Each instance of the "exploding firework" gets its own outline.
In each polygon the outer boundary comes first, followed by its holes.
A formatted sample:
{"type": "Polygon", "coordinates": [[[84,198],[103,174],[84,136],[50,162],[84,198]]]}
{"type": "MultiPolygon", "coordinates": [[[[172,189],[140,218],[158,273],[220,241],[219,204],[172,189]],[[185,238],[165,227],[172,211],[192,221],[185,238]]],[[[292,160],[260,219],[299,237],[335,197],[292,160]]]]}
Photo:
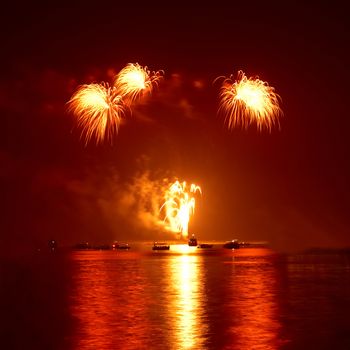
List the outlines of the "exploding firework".
{"type": "Polygon", "coordinates": [[[283,115],[279,105],[280,97],[274,91],[273,87],[269,86],[267,82],[262,81],[257,78],[247,78],[243,72],[239,70],[237,78],[234,82],[231,76],[224,80],[221,88],[219,113],[223,113],[225,117],[225,122],[227,125],[228,129],[233,129],[236,125],[240,125],[245,128],[252,124],[256,124],[259,131],[265,128],[270,131],[275,124],[279,125],[279,117],[283,115]]]}
{"type": "Polygon", "coordinates": [[[148,92],[148,93],[152,92],[154,85],[155,87],[163,76],[163,71],[151,72],[146,68],[148,67],[143,67],[138,64],[130,63],[120,71],[116,77],[114,84],[119,94],[128,99],[132,101],[139,97],[145,93],[148,92]]]}
{"type": "Polygon", "coordinates": [[[82,138],[84,135],[86,144],[93,138],[95,138],[97,144],[101,142],[105,139],[112,140],[112,138],[118,131],[122,116],[124,115],[125,110],[121,96],[116,93],[116,88],[112,87],[105,83],[97,84],[82,85],[74,94],[68,103],[69,107],[76,117],[78,126],[82,128],[82,138]]]}
{"type": "Polygon", "coordinates": [[[165,209],[165,217],[166,227],[173,232],[177,232],[181,233],[182,237],[187,238],[188,234],[188,228],[190,217],[194,213],[195,205],[195,195],[197,192],[201,193],[201,188],[193,183],[188,189],[186,182],[175,181],[165,192],[165,201],[161,209],[165,209]]]}

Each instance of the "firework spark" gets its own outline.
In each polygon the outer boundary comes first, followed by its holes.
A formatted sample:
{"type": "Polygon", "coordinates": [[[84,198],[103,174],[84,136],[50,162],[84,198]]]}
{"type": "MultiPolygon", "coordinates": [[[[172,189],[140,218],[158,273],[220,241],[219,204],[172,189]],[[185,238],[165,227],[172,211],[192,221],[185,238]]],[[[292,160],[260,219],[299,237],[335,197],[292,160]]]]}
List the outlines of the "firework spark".
{"type": "Polygon", "coordinates": [[[159,81],[163,76],[163,71],[151,72],[145,67],[140,66],[138,63],[130,63],[120,71],[116,77],[114,84],[119,94],[128,99],[132,102],[146,92],[151,93],[153,89],[153,87],[157,85],[159,81]]]}
{"type": "Polygon", "coordinates": [[[112,87],[105,83],[100,84],[92,84],[80,86],[68,103],[69,105],[69,109],[74,113],[77,118],[78,126],[82,128],[82,136],[84,136],[86,145],[92,138],[95,138],[97,144],[101,142],[105,139],[112,140],[112,138],[118,131],[122,116],[123,116],[125,111],[121,95],[117,95],[116,88],[112,87]]]}
{"type": "Polygon", "coordinates": [[[188,228],[190,217],[194,213],[195,205],[195,195],[197,192],[201,193],[201,188],[193,183],[188,189],[186,182],[175,181],[165,192],[165,201],[161,209],[164,208],[165,212],[165,218],[164,220],[167,224],[167,228],[174,232],[180,232],[183,238],[187,238],[188,234],[188,228]]]}
{"type": "Polygon", "coordinates": [[[219,113],[221,112],[225,115],[225,119],[228,129],[233,129],[236,125],[240,125],[245,128],[254,123],[260,131],[265,128],[270,131],[275,124],[279,125],[279,117],[283,115],[279,105],[280,97],[274,91],[273,87],[269,86],[267,82],[262,81],[257,78],[247,78],[243,72],[239,70],[237,78],[234,82],[231,74],[230,78],[225,78],[222,85],[220,95],[220,102],[219,113]]]}

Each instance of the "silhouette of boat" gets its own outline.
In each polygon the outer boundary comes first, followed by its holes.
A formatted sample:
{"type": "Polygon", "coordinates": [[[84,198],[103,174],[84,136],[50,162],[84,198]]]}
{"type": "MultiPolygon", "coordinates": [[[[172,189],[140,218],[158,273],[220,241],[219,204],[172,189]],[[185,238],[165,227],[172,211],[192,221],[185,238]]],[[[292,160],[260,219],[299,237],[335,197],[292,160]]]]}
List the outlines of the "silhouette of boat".
{"type": "Polygon", "coordinates": [[[113,249],[116,250],[129,250],[131,248],[129,244],[124,242],[114,242],[112,246],[113,249]]]}
{"type": "Polygon", "coordinates": [[[223,246],[224,248],[229,249],[238,249],[240,246],[239,242],[237,241],[239,240],[233,239],[235,240],[227,241],[223,246]]]}
{"type": "Polygon", "coordinates": [[[168,250],[170,249],[170,245],[165,244],[167,243],[159,242],[154,242],[154,244],[152,248],[152,250],[168,250]]]}
{"type": "Polygon", "coordinates": [[[53,252],[57,250],[57,241],[55,240],[49,240],[48,243],[49,249],[52,253],[53,252]]]}
{"type": "Polygon", "coordinates": [[[213,246],[213,244],[201,243],[203,244],[198,244],[197,248],[212,248],[213,246]]]}
{"type": "Polygon", "coordinates": [[[249,242],[239,242],[239,245],[242,249],[242,247],[244,248],[248,248],[253,246],[253,244],[249,242]]]}
{"type": "Polygon", "coordinates": [[[197,246],[198,244],[197,240],[194,235],[193,233],[192,236],[188,241],[188,245],[191,246],[197,246]]]}

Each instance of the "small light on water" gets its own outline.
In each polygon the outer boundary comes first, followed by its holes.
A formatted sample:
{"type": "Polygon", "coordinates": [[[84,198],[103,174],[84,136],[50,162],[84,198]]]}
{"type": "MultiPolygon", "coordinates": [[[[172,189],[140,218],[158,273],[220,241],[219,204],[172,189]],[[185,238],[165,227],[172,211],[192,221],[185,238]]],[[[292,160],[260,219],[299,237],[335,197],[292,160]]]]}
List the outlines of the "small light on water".
{"type": "Polygon", "coordinates": [[[192,247],[187,244],[176,244],[172,246],[172,250],[175,252],[182,254],[189,254],[193,252],[194,252],[196,247],[192,247]]]}

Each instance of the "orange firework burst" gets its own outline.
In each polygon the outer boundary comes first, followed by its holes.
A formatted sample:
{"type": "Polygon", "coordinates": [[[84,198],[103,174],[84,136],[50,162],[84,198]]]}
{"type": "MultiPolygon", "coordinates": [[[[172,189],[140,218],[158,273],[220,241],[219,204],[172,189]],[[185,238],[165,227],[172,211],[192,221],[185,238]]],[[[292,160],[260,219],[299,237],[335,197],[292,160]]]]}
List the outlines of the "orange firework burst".
{"type": "Polygon", "coordinates": [[[225,122],[229,129],[233,129],[236,125],[241,125],[246,128],[249,125],[255,123],[259,131],[266,127],[270,131],[275,124],[279,124],[279,117],[283,115],[279,105],[280,97],[274,91],[273,87],[269,86],[267,82],[262,81],[257,78],[247,78],[243,72],[239,70],[237,78],[234,82],[231,75],[229,78],[224,79],[221,89],[220,96],[220,103],[219,112],[223,112],[225,116],[225,122]]]}
{"type": "Polygon", "coordinates": [[[126,97],[132,101],[138,97],[146,92],[152,92],[154,85],[157,85],[159,81],[163,76],[163,71],[151,72],[145,67],[140,66],[138,63],[130,63],[120,71],[116,77],[114,84],[119,94],[126,97]]]}
{"type": "Polygon", "coordinates": [[[195,197],[194,197],[197,192],[201,193],[201,188],[193,183],[188,189],[186,182],[175,181],[165,192],[165,202],[162,207],[165,209],[165,219],[164,219],[167,223],[167,228],[174,232],[180,232],[185,239],[188,235],[188,228],[190,217],[194,213],[195,203],[195,197]]]}
{"type": "Polygon", "coordinates": [[[68,103],[69,105],[69,109],[76,115],[78,124],[82,129],[82,137],[84,134],[86,145],[92,138],[96,138],[96,143],[100,143],[106,138],[111,140],[113,135],[118,132],[118,128],[125,110],[121,96],[117,94],[115,87],[111,87],[106,83],[101,84],[96,84],[82,85],[74,94],[68,103]]]}

